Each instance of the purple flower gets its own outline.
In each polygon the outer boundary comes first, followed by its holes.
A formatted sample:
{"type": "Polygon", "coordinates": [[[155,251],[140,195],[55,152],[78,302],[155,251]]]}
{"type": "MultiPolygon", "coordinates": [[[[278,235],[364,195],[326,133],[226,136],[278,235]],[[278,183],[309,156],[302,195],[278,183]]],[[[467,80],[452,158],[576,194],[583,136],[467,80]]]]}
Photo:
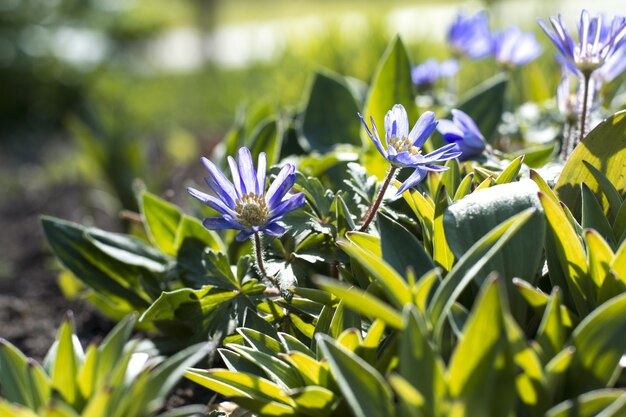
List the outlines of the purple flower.
{"type": "Polygon", "coordinates": [[[436,59],[432,58],[412,68],[411,72],[413,84],[419,89],[430,89],[439,78],[449,78],[454,76],[458,72],[459,66],[458,61],[451,59],[439,63],[436,59]]]}
{"type": "Polygon", "coordinates": [[[447,38],[454,55],[463,57],[464,56],[475,59],[481,58],[487,56],[491,51],[491,37],[488,26],[488,20],[485,11],[477,13],[475,16],[466,17],[462,13],[458,14],[455,20],[448,30],[447,38]]]}
{"type": "Polygon", "coordinates": [[[541,51],[540,46],[532,32],[522,32],[517,26],[513,26],[505,30],[496,33],[493,37],[493,53],[497,63],[506,68],[512,68],[518,66],[524,65],[538,57],[541,51]]]}
{"type": "Polygon", "coordinates": [[[484,138],[473,119],[462,111],[454,108],[451,112],[453,117],[453,121],[447,120],[440,120],[437,129],[442,135],[444,140],[454,145],[461,154],[459,160],[463,161],[482,153],[486,146],[484,138]]]}
{"type": "Polygon", "coordinates": [[[544,21],[538,20],[540,26],[556,46],[569,68],[576,73],[588,76],[611,60],[614,54],[619,53],[621,47],[626,39],[626,18],[618,16],[614,16],[610,24],[604,23],[601,15],[591,18],[587,11],[583,9],[578,27],[579,37],[578,45],[570,35],[561,16],[549,18],[554,32],[548,28],[544,21]]]}
{"type": "Polygon", "coordinates": [[[281,236],[286,229],[279,221],[285,214],[302,206],[305,200],[305,193],[288,194],[295,182],[295,167],[291,164],[284,165],[266,192],[266,153],[260,153],[258,159],[257,172],[254,167],[251,154],[248,148],[242,146],[237,153],[237,162],[229,155],[228,160],[232,176],[232,184],[226,177],[211,161],[203,157],[202,161],[211,176],[205,178],[206,183],[217,197],[210,195],[189,187],[188,192],[194,197],[220,213],[222,217],[210,217],[203,220],[203,225],[209,230],[224,229],[233,229],[241,231],[236,237],[236,241],[242,241],[259,231],[275,237],[281,236]]]}
{"type": "Polygon", "coordinates": [[[454,151],[454,144],[447,145],[424,156],[422,152],[423,145],[436,128],[438,123],[435,119],[434,113],[430,111],[423,113],[410,132],[407,112],[402,105],[396,104],[386,115],[384,120],[386,149],[382,145],[373,117],[370,118],[372,126],[371,130],[361,115],[359,116],[368,134],[380,153],[396,168],[408,167],[415,168],[414,173],[403,183],[397,193],[400,194],[407,189],[415,186],[424,178],[428,171],[434,171],[439,172],[444,171],[448,168],[433,164],[455,158],[461,154],[454,151]]]}

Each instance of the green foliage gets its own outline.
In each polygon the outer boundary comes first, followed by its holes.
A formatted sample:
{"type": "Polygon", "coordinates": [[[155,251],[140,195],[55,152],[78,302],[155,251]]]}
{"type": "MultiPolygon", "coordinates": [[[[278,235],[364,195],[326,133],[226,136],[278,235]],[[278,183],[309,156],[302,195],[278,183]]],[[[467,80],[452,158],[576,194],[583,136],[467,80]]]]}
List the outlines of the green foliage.
{"type": "MultiPolygon", "coordinates": [[[[417,118],[417,103],[411,82],[409,54],[400,38],[394,38],[381,58],[368,89],[356,80],[326,71],[315,74],[298,110],[283,110],[264,102],[243,108],[214,158],[220,166],[243,145],[255,155],[268,153],[268,179],[276,174],[285,159],[297,165],[293,191],[305,194],[305,206],[283,217],[288,231],[280,238],[263,237],[259,254],[253,254],[250,243],[235,242],[233,230],[207,231],[198,218],[146,191],[136,195],[142,230],[133,234],[115,234],[47,217],[42,222],[50,247],[62,264],[82,286],[82,294],[108,314],[118,319],[133,311],[140,314],[139,325],[160,337],[160,351],[173,352],[199,341],[209,340],[216,349],[207,369],[188,369],[185,377],[260,416],[389,416],[393,417],[621,415],[626,405],[621,359],[626,349],[626,207],[620,161],[626,148],[622,113],[618,113],[593,130],[565,165],[555,188],[528,165],[540,167],[551,158],[555,144],[547,143],[530,152],[504,154],[495,147],[514,138],[505,134],[515,116],[506,113],[509,87],[514,85],[515,74],[497,75],[448,106],[431,97],[439,114],[448,114],[451,108],[466,109],[492,144],[483,154],[465,161],[448,160],[440,172],[429,172],[420,184],[396,197],[395,190],[411,171],[404,167],[378,201],[382,201],[368,233],[358,231],[377,193],[377,180],[389,167],[359,126],[358,111],[382,127],[385,114],[397,102],[406,106],[412,124],[417,118]],[[254,265],[258,257],[263,258],[268,278],[254,265]]],[[[107,384],[91,379],[87,389],[71,376],[101,372],[94,348],[83,355],[67,343],[59,344],[53,356],[63,367],[48,365],[51,385],[70,407],[84,406],[86,395],[107,384]]],[[[4,388],[16,403],[41,406],[46,389],[28,397],[20,384],[4,388]]],[[[110,401],[115,396],[105,390],[94,403],[110,401]]],[[[213,209],[193,207],[197,214],[216,216],[213,209]]],[[[22,368],[6,372],[27,377],[22,368]]],[[[438,147],[435,139],[423,151],[438,147]]],[[[128,333],[133,321],[124,321],[128,333]]],[[[72,332],[65,328],[64,341],[72,332]]]]}
{"type": "MultiPolygon", "coordinates": [[[[127,316],[106,336],[99,346],[92,344],[84,351],[75,333],[72,315],[68,315],[59,329],[57,337],[46,357],[43,366],[34,360],[27,357],[8,341],[0,338],[0,410],[5,417],[24,417],[47,416],[70,417],[78,416],[89,417],[146,417],[156,415],[164,405],[166,397],[180,379],[186,368],[196,363],[207,354],[207,349],[201,344],[191,346],[166,359],[160,358],[140,349],[138,341],[129,338],[136,319],[134,315],[127,316]]],[[[160,414],[160,417],[175,415],[189,416],[203,410],[198,406],[192,406],[160,414]]]]}

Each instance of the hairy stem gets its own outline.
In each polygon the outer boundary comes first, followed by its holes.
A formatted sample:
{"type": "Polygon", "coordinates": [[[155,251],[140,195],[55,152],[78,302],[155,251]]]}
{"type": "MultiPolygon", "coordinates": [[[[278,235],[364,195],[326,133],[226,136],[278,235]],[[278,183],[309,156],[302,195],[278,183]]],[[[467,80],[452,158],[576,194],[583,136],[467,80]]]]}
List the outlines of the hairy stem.
{"type": "Polygon", "coordinates": [[[274,286],[278,289],[278,285],[275,279],[269,276],[266,271],[264,264],[260,234],[260,232],[255,232],[254,235],[254,246],[253,244],[255,258],[256,260],[256,264],[258,271],[262,278],[267,280],[274,286]]]}
{"type": "Polygon", "coordinates": [[[590,78],[590,74],[584,73],[583,76],[583,89],[582,108],[580,116],[580,127],[579,136],[578,140],[575,145],[576,145],[582,141],[585,135],[586,122],[587,118],[588,106],[588,101],[590,78]]]}
{"type": "Polygon", "coordinates": [[[385,179],[374,201],[367,211],[364,217],[364,221],[358,231],[362,232],[366,231],[368,227],[373,219],[381,203],[385,193],[391,181],[395,176],[397,172],[398,168],[394,166],[391,166],[388,171],[386,175],[385,179]]]}

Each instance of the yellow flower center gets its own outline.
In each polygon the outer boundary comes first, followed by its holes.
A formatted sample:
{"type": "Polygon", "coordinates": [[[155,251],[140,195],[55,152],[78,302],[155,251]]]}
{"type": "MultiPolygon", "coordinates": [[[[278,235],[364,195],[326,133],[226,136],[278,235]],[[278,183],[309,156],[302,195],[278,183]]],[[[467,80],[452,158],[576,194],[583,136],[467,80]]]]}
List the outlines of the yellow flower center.
{"type": "Polygon", "coordinates": [[[399,138],[396,136],[392,136],[389,141],[389,146],[394,148],[398,153],[407,151],[412,155],[417,155],[421,154],[421,150],[419,147],[415,147],[408,138],[399,138]]]}
{"type": "Polygon", "coordinates": [[[236,219],[241,225],[246,227],[261,226],[266,223],[269,213],[264,197],[254,193],[244,194],[241,200],[236,201],[235,210],[237,214],[236,219]]]}

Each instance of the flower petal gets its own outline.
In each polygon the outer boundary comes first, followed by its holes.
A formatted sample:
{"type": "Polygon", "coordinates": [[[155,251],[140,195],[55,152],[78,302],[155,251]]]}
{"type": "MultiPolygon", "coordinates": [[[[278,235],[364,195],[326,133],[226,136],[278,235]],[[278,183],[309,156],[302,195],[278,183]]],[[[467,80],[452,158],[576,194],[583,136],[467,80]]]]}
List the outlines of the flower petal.
{"type": "Polygon", "coordinates": [[[202,223],[204,227],[210,230],[230,229],[239,230],[244,230],[243,226],[240,225],[233,219],[229,217],[210,217],[203,219],[202,223]]]}
{"type": "Polygon", "coordinates": [[[373,130],[374,130],[375,134],[372,134],[372,131],[370,131],[369,127],[364,119],[360,113],[357,113],[361,121],[365,128],[368,135],[380,153],[387,159],[387,153],[383,147],[377,132],[373,117],[371,117],[371,121],[373,130]]]}
{"type": "Polygon", "coordinates": [[[235,215],[235,212],[227,206],[219,199],[191,187],[188,187],[187,190],[192,196],[208,206],[213,208],[222,214],[233,216],[235,215]]]}
{"type": "Polygon", "coordinates": [[[242,242],[246,240],[251,236],[252,236],[253,232],[242,230],[235,236],[235,240],[238,242],[242,242]]]}
{"type": "Polygon", "coordinates": [[[396,196],[401,194],[408,189],[414,187],[424,179],[426,175],[426,171],[419,167],[404,181],[398,190],[396,196]]]}
{"type": "Polygon", "coordinates": [[[276,222],[272,222],[267,225],[263,230],[265,233],[271,236],[275,237],[279,237],[283,235],[286,231],[286,228],[284,227],[280,224],[276,222]]]}
{"type": "Polygon", "coordinates": [[[414,126],[409,135],[408,138],[415,147],[422,148],[424,144],[436,128],[438,124],[435,120],[435,114],[431,111],[427,111],[422,114],[414,126]]]}
{"type": "Polygon", "coordinates": [[[400,104],[396,104],[390,111],[388,111],[385,117],[385,128],[387,135],[386,137],[389,138],[394,135],[399,138],[407,138],[409,131],[408,115],[404,107],[400,104]]]}
{"type": "Polygon", "coordinates": [[[257,172],[257,185],[256,194],[263,196],[265,191],[266,173],[267,157],[265,152],[260,152],[258,157],[257,172]]]}
{"type": "Polygon", "coordinates": [[[289,191],[295,182],[295,166],[291,164],[286,164],[281,170],[268,189],[265,198],[266,203],[270,209],[271,209],[282,200],[283,196],[289,191]]]}
{"type": "Polygon", "coordinates": [[[443,119],[438,121],[437,130],[442,136],[444,140],[450,143],[454,142],[463,138],[463,133],[455,123],[449,120],[443,119]]]}
{"type": "Polygon", "coordinates": [[[251,153],[249,149],[245,147],[239,149],[237,156],[237,161],[239,166],[239,170],[245,194],[256,193],[257,189],[257,175],[254,167],[251,153]]]}
{"type": "Polygon", "coordinates": [[[212,183],[206,182],[209,186],[230,208],[234,208],[237,195],[233,185],[226,177],[209,159],[202,157],[201,160],[204,165],[211,175],[212,183]]]}
{"type": "Polygon", "coordinates": [[[233,184],[237,194],[238,199],[242,199],[243,195],[245,194],[245,190],[240,177],[239,168],[237,164],[232,156],[228,156],[227,160],[229,165],[233,181],[233,184]]]}
{"type": "Polygon", "coordinates": [[[304,193],[300,192],[282,201],[275,207],[270,211],[268,223],[278,219],[284,215],[288,212],[292,211],[300,207],[304,204],[306,197],[304,193]]]}

